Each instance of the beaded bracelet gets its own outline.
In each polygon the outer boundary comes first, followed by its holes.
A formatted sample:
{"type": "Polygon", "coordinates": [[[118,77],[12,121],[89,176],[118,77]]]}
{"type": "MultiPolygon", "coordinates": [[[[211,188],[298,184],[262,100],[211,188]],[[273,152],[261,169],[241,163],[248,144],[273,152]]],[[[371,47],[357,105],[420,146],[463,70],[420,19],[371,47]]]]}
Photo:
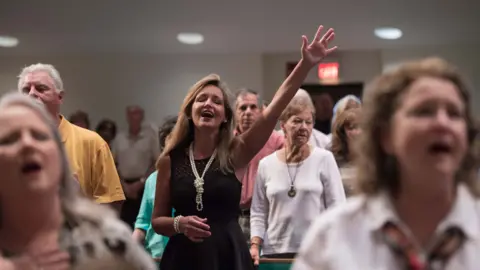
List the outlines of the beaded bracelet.
{"type": "Polygon", "coordinates": [[[180,218],[184,216],[178,215],[180,216],[176,216],[174,219],[174,221],[173,226],[176,233],[181,233],[180,231],[179,224],[180,218]]]}

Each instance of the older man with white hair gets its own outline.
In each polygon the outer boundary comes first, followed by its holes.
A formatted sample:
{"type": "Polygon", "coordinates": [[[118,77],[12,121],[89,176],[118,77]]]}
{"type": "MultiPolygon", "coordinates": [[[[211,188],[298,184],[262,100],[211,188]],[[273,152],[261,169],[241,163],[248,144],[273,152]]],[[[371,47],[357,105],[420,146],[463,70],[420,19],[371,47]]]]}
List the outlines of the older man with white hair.
{"type": "MultiPolygon", "coordinates": [[[[313,129],[311,135],[309,139],[309,144],[321,148],[328,148],[329,144],[330,144],[331,140],[327,135],[315,129],[313,129]]],[[[299,89],[294,97],[292,101],[295,100],[304,100],[304,101],[313,105],[313,102],[310,96],[307,91],[303,89],[299,89]]],[[[279,129],[279,131],[283,136],[283,131],[279,129]]]]}
{"type": "Polygon", "coordinates": [[[18,91],[28,95],[40,102],[44,104],[46,108],[56,122],[66,150],[71,168],[75,176],[79,183],[84,194],[99,203],[108,204],[119,210],[125,198],[121,184],[109,146],[97,133],[74,125],[67,120],[64,116],[60,114],[60,106],[62,105],[65,92],[63,83],[59,73],[52,65],[38,63],[24,68],[19,76],[18,87],[18,91]]]}

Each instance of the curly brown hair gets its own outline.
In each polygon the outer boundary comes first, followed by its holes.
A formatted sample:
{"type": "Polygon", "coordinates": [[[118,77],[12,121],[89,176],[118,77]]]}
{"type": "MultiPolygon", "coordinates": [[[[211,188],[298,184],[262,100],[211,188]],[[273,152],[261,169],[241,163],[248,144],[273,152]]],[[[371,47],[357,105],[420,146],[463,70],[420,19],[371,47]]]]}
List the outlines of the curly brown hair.
{"type": "Polygon", "coordinates": [[[349,158],[350,150],[351,150],[348,144],[348,140],[345,128],[353,124],[359,123],[360,119],[361,110],[358,106],[357,108],[348,109],[344,111],[337,116],[333,124],[332,135],[332,139],[331,150],[336,160],[339,165],[345,162],[350,162],[349,158]]]}
{"type": "Polygon", "coordinates": [[[380,142],[382,134],[387,130],[392,117],[400,105],[400,99],[412,83],[421,77],[431,77],[440,78],[452,82],[457,88],[460,96],[465,105],[465,119],[467,127],[468,149],[460,168],[456,175],[456,181],[465,183],[476,197],[480,197],[480,191],[477,176],[477,157],[474,145],[474,140],[477,134],[477,127],[474,121],[471,111],[469,88],[457,69],[442,59],[434,57],[416,61],[408,62],[391,72],[383,74],[374,80],[364,91],[361,127],[362,132],[357,143],[358,151],[363,157],[356,160],[358,171],[358,178],[359,190],[365,194],[374,194],[384,189],[394,195],[398,194],[400,187],[398,176],[398,170],[395,159],[386,154],[380,142]]]}

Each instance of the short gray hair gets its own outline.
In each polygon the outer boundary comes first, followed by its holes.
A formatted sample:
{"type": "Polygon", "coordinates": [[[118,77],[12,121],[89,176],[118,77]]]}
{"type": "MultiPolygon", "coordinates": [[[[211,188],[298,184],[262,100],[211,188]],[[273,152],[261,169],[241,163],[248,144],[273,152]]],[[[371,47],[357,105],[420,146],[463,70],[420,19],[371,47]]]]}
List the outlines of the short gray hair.
{"type": "Polygon", "coordinates": [[[100,223],[104,217],[115,216],[113,211],[102,206],[96,204],[87,198],[80,194],[76,180],[72,174],[64,147],[56,125],[53,118],[47,111],[43,105],[31,97],[17,92],[5,94],[0,100],[0,114],[7,108],[13,106],[23,106],[31,110],[41,118],[48,127],[53,135],[54,140],[59,150],[61,160],[62,170],[59,193],[63,214],[67,222],[72,223],[79,223],[81,219],[87,219],[100,223]]]}
{"type": "Polygon", "coordinates": [[[237,104],[237,101],[239,97],[242,97],[246,95],[251,94],[255,95],[257,98],[257,104],[260,108],[261,107],[263,106],[263,102],[260,95],[257,91],[247,88],[241,88],[236,92],[235,97],[235,102],[234,100],[235,106],[236,108],[237,104]]]}
{"type": "Polygon", "coordinates": [[[25,77],[29,74],[35,72],[42,71],[47,73],[52,79],[54,83],[55,88],[57,92],[63,92],[64,90],[64,86],[60,74],[56,68],[52,65],[50,64],[36,63],[38,64],[33,64],[24,68],[21,72],[18,77],[19,78],[18,85],[18,91],[22,91],[21,90],[25,81],[25,77]]]}
{"type": "Polygon", "coordinates": [[[306,90],[299,88],[293,99],[300,100],[307,103],[313,107],[315,107],[312,100],[310,95],[306,90]]]}

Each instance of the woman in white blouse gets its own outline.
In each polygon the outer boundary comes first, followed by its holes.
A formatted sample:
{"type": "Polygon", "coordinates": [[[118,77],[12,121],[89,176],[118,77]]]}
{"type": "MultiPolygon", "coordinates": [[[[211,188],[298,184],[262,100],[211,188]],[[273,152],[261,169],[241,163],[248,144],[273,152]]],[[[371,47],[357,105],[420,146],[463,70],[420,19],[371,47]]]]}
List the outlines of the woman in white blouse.
{"type": "Polygon", "coordinates": [[[430,58],[405,64],[395,71],[382,75],[364,93],[364,104],[362,112],[362,131],[359,144],[358,173],[359,189],[364,194],[351,199],[345,204],[318,218],[307,233],[294,266],[293,270],[326,269],[386,269],[390,270],[409,269],[479,270],[480,265],[480,210],[476,163],[473,141],[477,133],[473,122],[468,91],[458,72],[442,59],[430,58]]]}
{"type": "Polygon", "coordinates": [[[260,161],[256,179],[251,210],[251,246],[250,250],[254,263],[258,265],[260,252],[266,257],[285,258],[293,258],[296,254],[306,231],[314,219],[326,209],[345,201],[345,195],[339,171],[333,155],[330,151],[312,146],[308,144],[309,139],[312,132],[315,114],[313,105],[302,98],[294,98],[283,113],[280,119],[282,128],[286,137],[285,147],[260,161]]]}

